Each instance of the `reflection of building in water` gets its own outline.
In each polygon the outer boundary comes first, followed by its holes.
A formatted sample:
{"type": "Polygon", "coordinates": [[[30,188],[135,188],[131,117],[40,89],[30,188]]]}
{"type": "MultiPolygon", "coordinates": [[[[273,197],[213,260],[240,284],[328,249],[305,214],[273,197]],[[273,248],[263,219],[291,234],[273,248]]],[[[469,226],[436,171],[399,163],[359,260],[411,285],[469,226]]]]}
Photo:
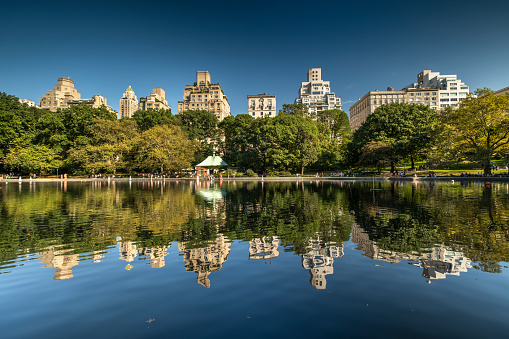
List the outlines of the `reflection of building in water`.
{"type": "Polygon", "coordinates": [[[332,274],[334,273],[333,266],[333,258],[343,257],[343,247],[337,246],[333,243],[323,244],[318,236],[318,239],[310,239],[310,245],[308,246],[309,250],[307,254],[302,255],[302,265],[305,269],[309,269],[310,275],[310,284],[317,289],[326,289],[326,275],[332,274]]]}
{"type": "Polygon", "coordinates": [[[183,253],[184,260],[186,271],[198,273],[197,283],[208,288],[210,287],[210,281],[208,278],[209,274],[214,271],[218,271],[222,268],[222,264],[226,261],[230,250],[230,243],[226,237],[219,233],[216,239],[217,240],[209,242],[208,247],[196,248],[186,248],[189,243],[179,242],[178,245],[178,250],[183,253]]]}
{"type": "Polygon", "coordinates": [[[374,241],[369,240],[369,235],[355,222],[352,229],[352,241],[358,244],[356,249],[366,252],[361,255],[377,260],[381,260],[393,263],[397,263],[402,260],[415,261],[414,265],[423,268],[423,277],[434,279],[443,279],[448,275],[458,275],[462,272],[467,272],[468,268],[471,268],[471,261],[464,256],[462,252],[452,250],[443,245],[428,249],[422,249],[426,253],[411,252],[413,253],[404,253],[380,249],[374,241]]]}
{"type": "Polygon", "coordinates": [[[444,279],[448,275],[454,275],[459,276],[461,272],[467,272],[468,268],[471,268],[471,261],[464,256],[462,252],[450,250],[443,245],[431,249],[431,252],[423,254],[421,257],[421,261],[419,265],[416,265],[423,268],[423,276],[432,279],[444,279]]]}
{"type": "Polygon", "coordinates": [[[102,251],[93,251],[92,253],[92,257],[93,263],[97,263],[101,262],[104,257],[104,252],[102,251]]]}
{"type": "Polygon", "coordinates": [[[138,255],[145,257],[138,260],[150,260],[150,264],[152,268],[160,268],[165,266],[165,262],[164,258],[167,254],[167,248],[160,248],[156,247],[152,248],[142,248],[137,246],[135,242],[128,241],[130,242],[121,242],[119,245],[120,259],[121,259],[129,263],[133,261],[138,255]]]}
{"type": "Polygon", "coordinates": [[[42,267],[51,267],[56,269],[54,276],[54,280],[60,280],[69,279],[73,277],[72,268],[73,267],[79,264],[79,254],[64,254],[72,251],[72,249],[66,249],[58,250],[59,246],[49,246],[44,252],[40,253],[41,264],[42,263],[48,264],[42,267]]]}
{"type": "Polygon", "coordinates": [[[145,256],[144,260],[150,260],[150,264],[152,268],[161,268],[165,266],[165,261],[164,257],[168,254],[167,251],[168,248],[159,248],[155,247],[157,248],[140,248],[137,253],[141,256],[145,256]]]}
{"type": "Polygon", "coordinates": [[[137,255],[138,254],[138,250],[137,246],[134,242],[128,241],[130,242],[120,242],[119,245],[120,259],[125,261],[129,263],[133,261],[137,255]]]}
{"type": "Polygon", "coordinates": [[[278,248],[279,240],[277,236],[273,236],[271,237],[267,237],[255,238],[248,243],[250,244],[249,251],[249,260],[258,259],[270,259],[275,258],[279,256],[278,248]]]}

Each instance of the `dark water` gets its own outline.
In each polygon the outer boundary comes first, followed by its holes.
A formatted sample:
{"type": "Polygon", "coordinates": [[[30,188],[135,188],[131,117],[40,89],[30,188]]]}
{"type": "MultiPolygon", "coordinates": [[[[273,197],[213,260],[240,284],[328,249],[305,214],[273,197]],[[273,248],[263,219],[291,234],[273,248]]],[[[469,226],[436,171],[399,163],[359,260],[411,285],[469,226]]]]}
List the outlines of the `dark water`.
{"type": "Polygon", "coordinates": [[[496,183],[488,187],[481,183],[385,183],[377,184],[358,182],[249,182],[197,183],[193,181],[163,182],[0,183],[0,338],[149,338],[192,338],[319,337],[490,337],[507,337],[509,329],[509,211],[509,183],[496,183]]]}

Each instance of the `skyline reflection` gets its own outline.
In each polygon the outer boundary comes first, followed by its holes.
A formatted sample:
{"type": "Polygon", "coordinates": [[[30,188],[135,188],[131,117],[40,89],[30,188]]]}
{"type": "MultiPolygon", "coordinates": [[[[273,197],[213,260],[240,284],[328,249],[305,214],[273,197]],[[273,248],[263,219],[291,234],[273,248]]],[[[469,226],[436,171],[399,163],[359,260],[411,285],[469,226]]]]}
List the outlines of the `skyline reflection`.
{"type": "Polygon", "coordinates": [[[128,182],[84,182],[24,184],[0,191],[2,201],[0,259],[0,273],[14,273],[23,266],[27,255],[36,254],[43,268],[55,268],[54,280],[76,279],[73,270],[82,261],[89,260],[98,265],[112,259],[107,254],[118,246],[118,258],[126,263],[125,269],[129,270],[143,261],[152,268],[166,269],[166,258],[172,245],[176,246],[186,272],[197,273],[196,283],[207,288],[213,287],[213,273],[222,270],[231,253],[237,251],[236,243],[249,242],[244,261],[279,260],[282,252],[300,256],[300,266],[310,272],[309,284],[317,289],[326,289],[328,277],[334,276],[334,262],[357,253],[377,261],[393,264],[405,261],[417,268],[425,279],[443,279],[451,275],[459,276],[472,268],[498,274],[509,255],[506,185],[498,184],[489,189],[479,185],[460,185],[396,183],[384,185],[384,190],[375,196],[364,183],[340,182],[211,182],[149,180],[128,182]],[[492,231],[485,233],[479,231],[478,221],[491,226],[492,231]],[[345,251],[345,244],[348,240],[355,244],[354,251],[345,251]],[[451,197],[459,201],[452,204],[451,197]],[[488,250],[479,251],[484,245],[488,250]]]}

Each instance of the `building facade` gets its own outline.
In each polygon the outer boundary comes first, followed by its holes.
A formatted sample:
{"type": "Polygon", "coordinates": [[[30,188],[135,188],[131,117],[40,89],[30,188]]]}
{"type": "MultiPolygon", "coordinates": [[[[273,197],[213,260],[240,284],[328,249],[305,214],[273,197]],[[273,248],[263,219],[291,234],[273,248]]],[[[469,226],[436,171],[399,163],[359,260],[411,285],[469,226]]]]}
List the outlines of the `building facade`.
{"type": "Polygon", "coordinates": [[[433,72],[429,70],[424,70],[417,75],[417,83],[410,84],[403,89],[426,89],[430,88],[439,90],[439,94],[440,100],[439,105],[439,109],[446,107],[458,105],[460,101],[464,100],[469,93],[469,86],[465,84],[455,75],[442,75],[438,72],[433,72]]]}
{"type": "Polygon", "coordinates": [[[24,103],[25,103],[30,107],[36,107],[35,102],[31,100],[27,99],[19,99],[19,102],[23,104],[24,103]]]}
{"type": "Polygon", "coordinates": [[[498,90],[493,93],[496,95],[509,95],[509,87],[505,87],[505,88],[498,90]]]}
{"type": "Polygon", "coordinates": [[[269,94],[260,94],[256,95],[247,95],[248,103],[248,114],[254,118],[273,117],[277,116],[276,109],[276,96],[269,94]]]}
{"type": "Polygon", "coordinates": [[[130,118],[138,109],[138,100],[133,89],[129,86],[124,93],[121,99],[120,98],[119,114],[119,118],[130,118]]]}
{"type": "Polygon", "coordinates": [[[312,68],[308,70],[307,77],[307,82],[302,82],[299,91],[298,96],[295,100],[294,104],[305,104],[308,108],[309,113],[316,113],[324,110],[337,109],[341,109],[341,98],[331,91],[330,85],[330,81],[323,81],[321,77],[321,68],[312,68]]]}
{"type": "Polygon", "coordinates": [[[161,88],[153,88],[153,92],[148,96],[144,98],[140,98],[140,101],[138,105],[138,110],[143,110],[145,111],[151,109],[160,109],[171,110],[171,108],[168,104],[167,100],[165,98],[165,91],[161,88]]]}
{"type": "Polygon", "coordinates": [[[187,85],[184,90],[183,101],[178,101],[178,113],[190,110],[204,110],[213,114],[221,121],[228,116],[230,116],[230,104],[219,83],[211,83],[211,78],[208,71],[197,71],[197,81],[192,85],[187,85]]]}
{"type": "Polygon", "coordinates": [[[372,113],[381,105],[395,102],[399,103],[420,104],[428,106],[434,110],[439,110],[446,107],[458,105],[460,101],[464,100],[469,93],[469,86],[465,85],[456,75],[442,75],[438,72],[432,72],[429,70],[424,70],[417,75],[417,83],[413,83],[398,91],[394,91],[391,87],[386,91],[370,91],[350,107],[350,125],[352,130],[359,128],[366,120],[368,115],[372,113]]]}
{"type": "Polygon", "coordinates": [[[371,91],[361,98],[354,104],[350,108],[350,125],[352,130],[355,130],[361,126],[366,120],[368,115],[372,113],[379,107],[384,104],[397,103],[423,104],[437,111],[439,104],[438,98],[439,89],[413,89],[396,91],[389,87],[386,91],[371,91]]]}
{"type": "Polygon", "coordinates": [[[107,99],[104,97],[100,95],[94,95],[92,98],[88,99],[78,99],[67,102],[67,107],[69,107],[83,103],[87,104],[89,107],[94,108],[100,108],[104,105],[108,111],[113,112],[113,109],[109,106],[107,104],[107,99]]]}
{"type": "Polygon", "coordinates": [[[81,94],[74,87],[74,81],[69,78],[63,77],[59,77],[53,91],[47,91],[40,99],[40,106],[41,108],[56,112],[59,108],[63,109],[68,107],[68,102],[81,99],[81,94]]]}

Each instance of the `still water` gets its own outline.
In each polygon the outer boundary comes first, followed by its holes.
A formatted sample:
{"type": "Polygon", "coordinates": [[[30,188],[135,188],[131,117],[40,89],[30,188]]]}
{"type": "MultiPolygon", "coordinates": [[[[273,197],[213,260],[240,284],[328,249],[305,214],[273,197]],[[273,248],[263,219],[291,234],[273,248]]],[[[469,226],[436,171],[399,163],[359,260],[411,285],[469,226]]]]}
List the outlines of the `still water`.
{"type": "Polygon", "coordinates": [[[123,338],[174,337],[178,338],[331,337],[507,337],[509,330],[509,185],[506,181],[488,186],[475,182],[387,182],[381,183],[307,180],[290,182],[214,182],[177,181],[0,183],[0,329],[2,338],[123,338]]]}

